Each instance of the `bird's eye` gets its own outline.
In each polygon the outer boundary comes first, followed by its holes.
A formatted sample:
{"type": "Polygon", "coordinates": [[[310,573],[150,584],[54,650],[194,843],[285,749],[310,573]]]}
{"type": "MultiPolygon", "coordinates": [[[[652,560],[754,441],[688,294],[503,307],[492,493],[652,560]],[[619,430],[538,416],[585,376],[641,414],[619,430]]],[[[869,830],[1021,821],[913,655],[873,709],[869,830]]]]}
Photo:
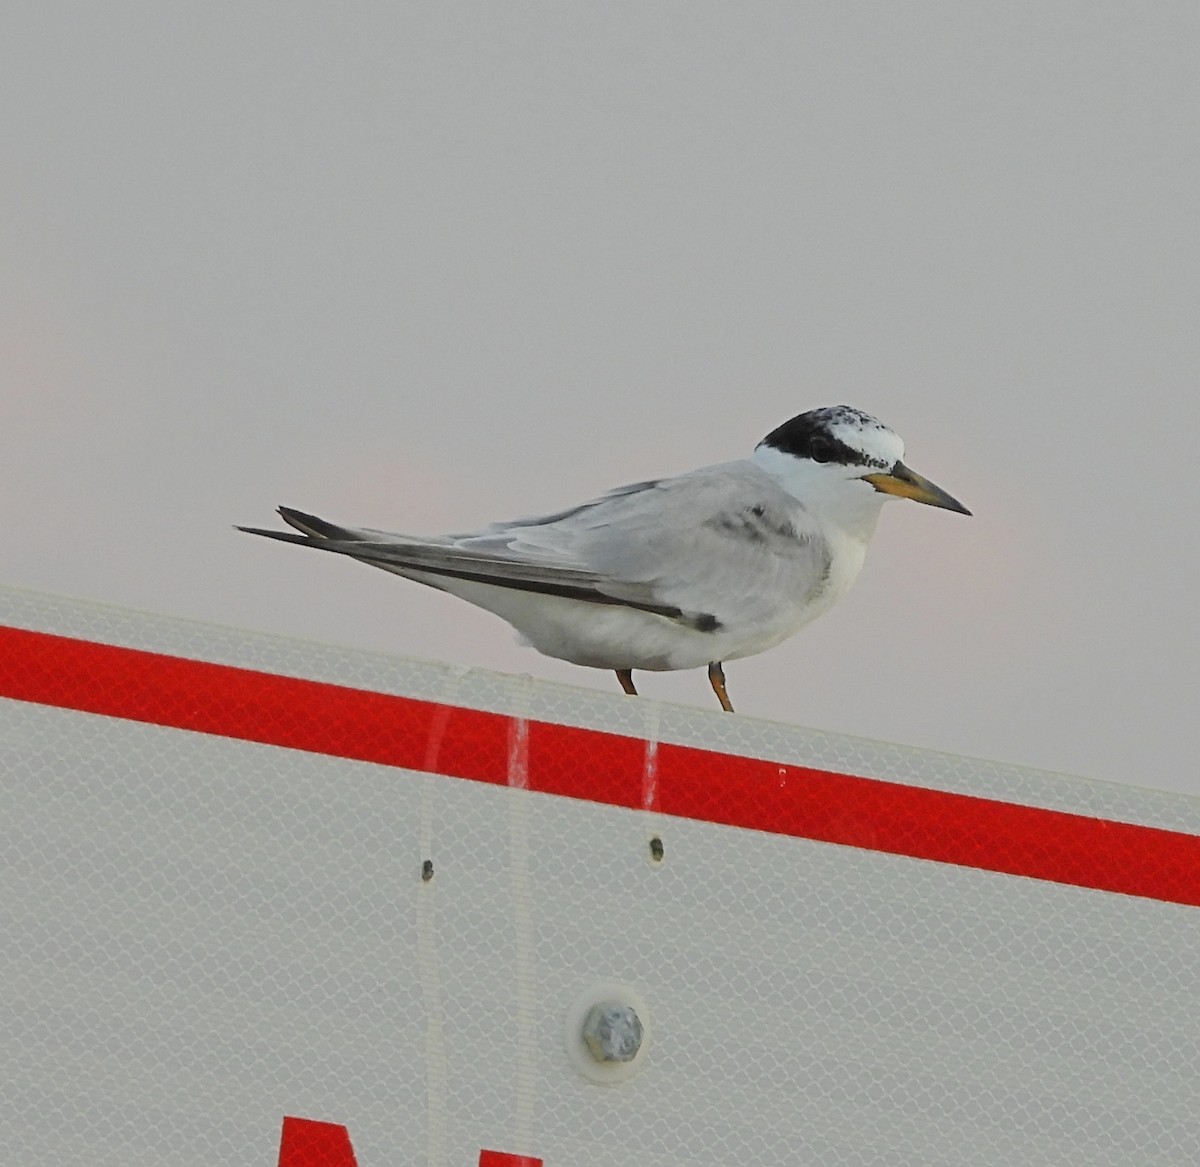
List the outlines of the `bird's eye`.
{"type": "Polygon", "coordinates": [[[826,463],[834,459],[837,451],[833,442],[827,438],[817,437],[810,442],[810,456],[815,462],[826,463]]]}

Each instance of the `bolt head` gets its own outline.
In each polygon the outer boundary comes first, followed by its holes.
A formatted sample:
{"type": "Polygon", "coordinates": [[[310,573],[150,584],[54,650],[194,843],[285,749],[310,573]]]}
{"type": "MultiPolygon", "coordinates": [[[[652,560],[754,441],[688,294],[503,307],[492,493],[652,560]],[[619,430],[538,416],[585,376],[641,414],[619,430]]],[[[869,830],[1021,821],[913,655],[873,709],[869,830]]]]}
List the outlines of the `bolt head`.
{"type": "Polygon", "coordinates": [[[636,1057],[641,1047],[643,1038],[643,1025],[636,1011],[631,1005],[613,1001],[606,1001],[594,1005],[586,1015],[582,1029],[583,1039],[595,1061],[602,1063],[629,1063],[636,1057]]]}

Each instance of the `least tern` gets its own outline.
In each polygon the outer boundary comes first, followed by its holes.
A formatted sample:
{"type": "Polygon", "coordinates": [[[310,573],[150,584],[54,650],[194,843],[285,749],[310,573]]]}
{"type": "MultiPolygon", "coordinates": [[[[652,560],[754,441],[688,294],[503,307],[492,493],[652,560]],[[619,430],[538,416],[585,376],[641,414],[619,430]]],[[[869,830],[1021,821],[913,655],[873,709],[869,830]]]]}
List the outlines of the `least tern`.
{"type": "Polygon", "coordinates": [[[425,537],[341,526],[284,506],[277,512],[297,533],[243,527],[243,531],[341,554],[455,595],[511,623],[522,642],[553,658],[614,672],[626,694],[635,694],[633,670],[664,671],[704,667],[722,708],[732,713],[721,662],[757,654],[782,642],[835,604],[858,576],[884,501],[899,497],[970,515],[956,499],[903,464],[904,444],[895,432],[871,416],[846,405],[802,412],[766,435],[749,458],[620,487],[594,500],[546,515],[492,524],[474,532],[425,537]]]}

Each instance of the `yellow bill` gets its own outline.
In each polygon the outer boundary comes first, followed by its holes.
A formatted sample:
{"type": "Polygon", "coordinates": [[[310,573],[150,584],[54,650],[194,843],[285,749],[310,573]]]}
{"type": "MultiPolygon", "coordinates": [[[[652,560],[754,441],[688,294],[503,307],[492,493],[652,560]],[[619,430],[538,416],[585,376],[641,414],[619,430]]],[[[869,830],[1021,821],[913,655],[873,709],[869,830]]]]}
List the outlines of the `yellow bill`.
{"type": "Polygon", "coordinates": [[[925,478],[911,470],[898,460],[889,472],[864,475],[864,480],[872,484],[877,491],[969,515],[970,511],[949,494],[925,478]]]}

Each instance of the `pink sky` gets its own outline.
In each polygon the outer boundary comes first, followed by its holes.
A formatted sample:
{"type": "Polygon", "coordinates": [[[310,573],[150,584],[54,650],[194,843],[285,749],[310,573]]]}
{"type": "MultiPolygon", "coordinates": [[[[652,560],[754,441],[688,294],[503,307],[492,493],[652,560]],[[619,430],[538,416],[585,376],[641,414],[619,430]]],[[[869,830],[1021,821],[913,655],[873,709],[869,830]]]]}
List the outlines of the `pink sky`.
{"type": "MultiPolygon", "coordinates": [[[[432,531],[561,507],[623,482],[741,456],[782,419],[811,406],[846,401],[877,413],[907,439],[910,463],[971,506],[972,520],[900,503],[887,509],[861,581],[841,607],[776,651],[729,667],[737,707],[752,715],[1138,784],[1200,790],[1192,762],[1200,748],[1194,478],[1200,287],[1193,140],[1199,88],[1189,7],[1095,11],[1024,3],[982,10],[948,2],[919,6],[546,6],[299,8],[282,24],[272,12],[16,4],[0,46],[8,178],[0,218],[1,494],[8,502],[0,581],[326,640],[609,687],[614,681],[522,651],[496,619],[384,574],[235,535],[232,523],[269,524],[278,502],[364,525],[432,531]]],[[[646,679],[648,694],[707,706],[713,700],[701,673],[646,679]]]]}

